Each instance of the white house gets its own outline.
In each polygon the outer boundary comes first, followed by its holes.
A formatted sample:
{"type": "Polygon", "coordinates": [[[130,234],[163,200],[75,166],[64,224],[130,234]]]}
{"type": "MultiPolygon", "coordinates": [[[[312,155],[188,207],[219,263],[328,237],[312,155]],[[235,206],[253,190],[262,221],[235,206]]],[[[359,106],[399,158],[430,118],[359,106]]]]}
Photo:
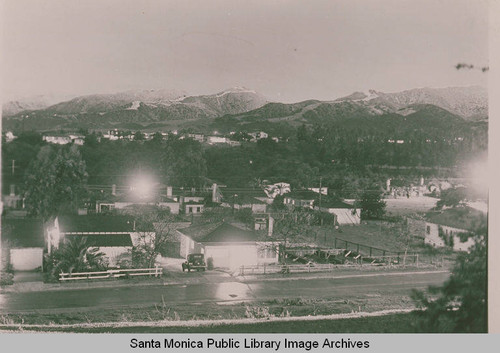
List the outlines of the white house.
{"type": "Polygon", "coordinates": [[[87,215],[83,216],[71,215],[65,215],[56,217],[52,225],[47,228],[46,246],[49,254],[55,249],[59,248],[64,243],[73,240],[85,240],[89,248],[95,248],[104,253],[111,267],[119,266],[121,261],[131,261],[131,253],[132,247],[137,245],[147,237],[154,236],[154,231],[146,232],[141,232],[135,229],[135,221],[130,217],[119,215],[87,215]]]}
{"type": "Polygon", "coordinates": [[[278,262],[278,249],[277,244],[265,239],[260,239],[258,233],[248,230],[243,229],[227,223],[222,223],[199,226],[194,226],[178,230],[180,245],[180,255],[184,257],[191,253],[204,253],[205,259],[212,258],[214,267],[234,269],[247,265],[253,265],[278,262]]]}
{"type": "Polygon", "coordinates": [[[435,247],[449,247],[456,251],[468,251],[474,243],[474,238],[475,232],[478,226],[487,224],[486,214],[468,207],[459,207],[440,211],[427,213],[424,218],[425,226],[424,242],[435,247]]]}

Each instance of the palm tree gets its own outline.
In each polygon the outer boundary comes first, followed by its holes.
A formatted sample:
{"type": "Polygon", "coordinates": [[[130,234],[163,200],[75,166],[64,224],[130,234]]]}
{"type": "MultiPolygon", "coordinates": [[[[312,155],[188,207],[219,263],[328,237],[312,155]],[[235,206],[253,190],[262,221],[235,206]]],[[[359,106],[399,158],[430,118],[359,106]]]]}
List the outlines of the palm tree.
{"type": "Polygon", "coordinates": [[[98,248],[93,248],[88,246],[86,239],[81,238],[79,239],[72,239],[66,242],[58,249],[51,254],[49,260],[48,268],[52,276],[56,276],[62,272],[66,272],[70,273],[75,272],[82,272],[96,270],[105,270],[107,265],[104,253],[99,252],[98,248]]]}

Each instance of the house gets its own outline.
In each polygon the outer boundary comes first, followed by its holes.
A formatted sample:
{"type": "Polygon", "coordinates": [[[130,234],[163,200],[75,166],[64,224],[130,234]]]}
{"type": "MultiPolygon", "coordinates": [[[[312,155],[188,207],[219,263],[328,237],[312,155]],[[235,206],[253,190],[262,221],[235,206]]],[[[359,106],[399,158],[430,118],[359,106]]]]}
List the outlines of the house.
{"type": "Polygon", "coordinates": [[[189,202],[184,202],[182,206],[185,214],[198,214],[203,212],[204,208],[204,204],[203,202],[195,201],[187,201],[189,202]]]}
{"type": "Polygon", "coordinates": [[[172,193],[172,187],[166,187],[166,194],[162,194],[160,190],[144,195],[139,195],[132,190],[129,190],[123,193],[119,194],[116,191],[116,186],[113,184],[111,194],[105,195],[101,199],[96,201],[95,205],[96,209],[96,213],[101,213],[116,209],[117,210],[122,210],[128,207],[137,205],[148,206],[156,206],[162,208],[168,208],[172,214],[179,214],[180,208],[180,204],[178,198],[174,197],[172,193]]]}
{"type": "MultiPolygon", "coordinates": [[[[451,248],[455,251],[467,251],[474,243],[473,235],[476,233],[478,229],[485,228],[487,223],[487,215],[470,207],[458,207],[444,210],[445,211],[437,211],[429,212],[424,216],[425,228],[424,242],[435,247],[443,247],[447,246],[451,248]]],[[[481,236],[486,234],[475,234],[481,236]]]]}
{"type": "Polygon", "coordinates": [[[49,143],[62,145],[71,143],[72,141],[70,137],[68,136],[64,136],[48,135],[44,135],[43,138],[43,140],[49,143]]]}
{"type": "Polygon", "coordinates": [[[2,254],[2,260],[6,260],[12,266],[13,270],[20,271],[28,271],[37,269],[42,267],[43,262],[44,244],[44,233],[42,220],[38,219],[20,218],[12,218],[2,217],[1,231],[2,233],[1,246],[2,254]]]}
{"type": "Polygon", "coordinates": [[[311,190],[298,190],[296,191],[292,191],[288,193],[284,194],[284,204],[290,206],[296,207],[300,207],[313,208],[314,201],[318,198],[318,193],[311,190]]]}
{"type": "Polygon", "coordinates": [[[278,262],[278,251],[277,244],[272,241],[264,239],[256,232],[240,228],[234,225],[223,222],[223,223],[194,226],[177,230],[181,244],[180,249],[180,255],[184,257],[191,253],[204,253],[206,259],[212,258],[215,267],[234,269],[247,265],[253,265],[278,262]]]}
{"type": "Polygon", "coordinates": [[[99,252],[104,253],[111,267],[118,267],[122,261],[131,261],[131,253],[132,247],[138,245],[144,237],[154,236],[154,231],[145,232],[141,232],[136,229],[136,222],[132,217],[121,215],[88,215],[84,216],[72,215],[62,215],[55,218],[53,222],[47,229],[46,246],[49,254],[66,242],[73,240],[85,240],[89,248],[97,248],[99,252]]]}
{"type": "Polygon", "coordinates": [[[202,134],[196,133],[190,133],[185,137],[192,139],[201,143],[204,142],[205,138],[206,137],[202,134]]]}
{"type": "Polygon", "coordinates": [[[339,225],[356,225],[361,223],[361,209],[357,208],[352,205],[339,200],[333,200],[329,199],[323,200],[322,199],[321,206],[318,199],[316,199],[314,203],[314,209],[322,212],[326,212],[335,215],[335,223],[339,225]]]}
{"type": "Polygon", "coordinates": [[[208,136],[207,139],[207,143],[210,144],[224,144],[229,142],[229,139],[225,137],[217,136],[208,136]]]}
{"type": "Polygon", "coordinates": [[[232,202],[232,198],[243,195],[255,198],[268,204],[272,203],[273,199],[262,189],[258,188],[249,188],[241,189],[235,188],[221,187],[216,184],[213,184],[212,189],[212,201],[215,202],[220,203],[224,201],[227,202],[232,202]]]}
{"type": "Polygon", "coordinates": [[[252,196],[248,194],[244,193],[245,194],[235,194],[231,197],[224,198],[222,204],[223,207],[229,207],[234,209],[239,210],[247,208],[252,210],[252,213],[265,213],[267,209],[267,203],[258,198],[252,196]]]}

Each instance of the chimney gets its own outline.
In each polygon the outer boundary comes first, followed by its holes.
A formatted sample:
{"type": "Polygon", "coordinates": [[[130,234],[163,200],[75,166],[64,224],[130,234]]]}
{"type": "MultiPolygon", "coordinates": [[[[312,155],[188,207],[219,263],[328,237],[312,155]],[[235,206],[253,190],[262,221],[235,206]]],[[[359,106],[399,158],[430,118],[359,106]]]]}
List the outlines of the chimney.
{"type": "Polygon", "coordinates": [[[215,182],[212,186],[212,202],[217,202],[217,185],[215,182]]]}
{"type": "Polygon", "coordinates": [[[15,196],[15,184],[11,184],[10,187],[10,196],[15,196]]]}
{"type": "Polygon", "coordinates": [[[270,215],[269,214],[268,235],[270,238],[273,234],[274,218],[270,215]]]}
{"type": "Polygon", "coordinates": [[[116,194],[116,184],[112,184],[112,190],[111,194],[115,196],[116,194]]]}
{"type": "Polygon", "coordinates": [[[167,186],[167,198],[172,198],[172,186],[167,186]]]}

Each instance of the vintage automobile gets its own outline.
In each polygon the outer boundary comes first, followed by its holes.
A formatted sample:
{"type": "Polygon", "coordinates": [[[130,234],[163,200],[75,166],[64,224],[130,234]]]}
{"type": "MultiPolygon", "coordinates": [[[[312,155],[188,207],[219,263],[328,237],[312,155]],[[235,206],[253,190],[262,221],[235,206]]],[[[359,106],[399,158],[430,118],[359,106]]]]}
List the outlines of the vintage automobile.
{"type": "Polygon", "coordinates": [[[204,254],[198,253],[194,253],[196,254],[190,254],[187,256],[187,260],[183,263],[182,262],[182,267],[183,273],[186,269],[189,273],[191,270],[204,271],[206,270],[206,264],[204,258],[204,254]]]}

